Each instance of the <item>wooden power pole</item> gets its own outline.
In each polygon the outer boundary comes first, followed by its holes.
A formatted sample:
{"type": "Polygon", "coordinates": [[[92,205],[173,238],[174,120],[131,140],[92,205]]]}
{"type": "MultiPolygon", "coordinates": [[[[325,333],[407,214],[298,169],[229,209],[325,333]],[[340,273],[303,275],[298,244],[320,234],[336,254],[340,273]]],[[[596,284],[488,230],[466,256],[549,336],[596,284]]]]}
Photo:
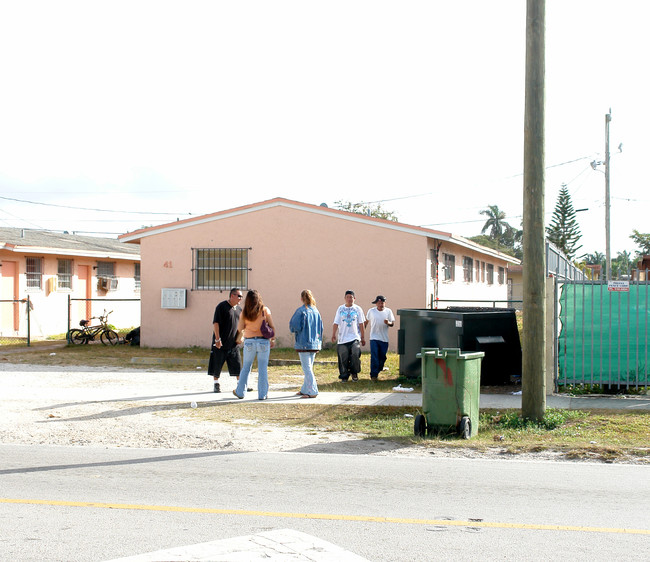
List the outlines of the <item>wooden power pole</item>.
{"type": "Polygon", "coordinates": [[[524,135],[523,233],[523,338],[522,415],[533,420],[541,420],[545,413],[546,403],[545,380],[545,285],[546,281],[544,200],[545,194],[545,125],[545,0],[527,0],[526,33],[525,112],[524,135]]]}

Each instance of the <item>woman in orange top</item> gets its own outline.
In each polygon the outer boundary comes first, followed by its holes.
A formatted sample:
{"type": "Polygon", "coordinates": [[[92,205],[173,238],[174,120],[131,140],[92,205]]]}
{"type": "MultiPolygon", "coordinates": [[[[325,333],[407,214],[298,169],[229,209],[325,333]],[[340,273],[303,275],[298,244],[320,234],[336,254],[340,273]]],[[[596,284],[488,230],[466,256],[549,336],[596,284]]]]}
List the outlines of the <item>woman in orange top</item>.
{"type": "Polygon", "coordinates": [[[232,392],[238,398],[243,399],[247,388],[247,381],[254,360],[257,356],[258,368],[258,399],[263,400],[267,398],[268,388],[268,374],[267,370],[271,347],[275,346],[275,338],[265,339],[260,330],[264,319],[275,332],[271,311],[264,305],[260,293],[256,290],[250,290],[247,294],[244,306],[238,322],[238,330],[244,337],[243,364],[236,390],[232,392]]]}

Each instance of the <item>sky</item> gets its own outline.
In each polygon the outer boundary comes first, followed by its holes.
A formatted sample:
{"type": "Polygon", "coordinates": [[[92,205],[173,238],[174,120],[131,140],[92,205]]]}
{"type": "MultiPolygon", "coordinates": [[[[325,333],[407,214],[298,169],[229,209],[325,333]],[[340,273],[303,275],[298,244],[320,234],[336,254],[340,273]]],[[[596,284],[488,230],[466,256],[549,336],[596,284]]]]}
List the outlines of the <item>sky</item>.
{"type": "MultiPolygon", "coordinates": [[[[496,204],[515,228],[522,222],[526,4],[525,0],[410,1],[164,1],[0,1],[0,226],[56,230],[109,236],[278,197],[334,207],[338,201],[377,203],[404,222],[465,236],[478,235],[486,219],[479,211],[496,204]]],[[[589,164],[605,160],[605,115],[610,111],[611,252],[633,251],[632,230],[649,233],[650,192],[646,162],[650,153],[647,56],[650,4],[636,0],[546,0],[545,213],[549,224],[562,183],[568,187],[577,214],[584,252],[605,252],[605,166],[589,164]]]]}

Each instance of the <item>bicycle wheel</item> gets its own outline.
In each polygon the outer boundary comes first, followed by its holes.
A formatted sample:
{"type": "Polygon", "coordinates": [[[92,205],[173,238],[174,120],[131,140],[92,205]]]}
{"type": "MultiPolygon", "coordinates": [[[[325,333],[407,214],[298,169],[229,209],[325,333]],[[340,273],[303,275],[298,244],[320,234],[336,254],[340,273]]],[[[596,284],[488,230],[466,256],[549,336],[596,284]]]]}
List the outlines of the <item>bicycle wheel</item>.
{"type": "Polygon", "coordinates": [[[119,341],[119,337],[117,333],[112,330],[106,330],[102,332],[100,337],[102,344],[106,345],[110,344],[111,345],[116,345],[119,341]]]}
{"type": "Polygon", "coordinates": [[[68,338],[70,343],[77,345],[87,343],[88,340],[85,336],[83,331],[79,329],[72,329],[69,333],[68,338]]]}

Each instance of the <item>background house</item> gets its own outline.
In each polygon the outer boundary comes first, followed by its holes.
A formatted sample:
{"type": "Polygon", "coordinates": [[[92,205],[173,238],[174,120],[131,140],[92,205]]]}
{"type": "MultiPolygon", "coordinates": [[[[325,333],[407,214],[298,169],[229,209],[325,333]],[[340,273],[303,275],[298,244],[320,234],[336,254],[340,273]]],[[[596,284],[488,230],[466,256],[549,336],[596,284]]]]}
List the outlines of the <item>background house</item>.
{"type": "MultiPolygon", "coordinates": [[[[469,300],[501,301],[503,307],[507,298],[507,263],[519,263],[515,259],[452,234],[280,198],[120,235],[119,241],[139,244],[142,261],[142,345],[156,347],[191,345],[206,347],[210,344],[214,306],[228,297],[230,287],[258,289],[273,314],[280,346],[293,346],[293,338],[288,329],[289,318],[300,304],[300,292],[307,287],[314,292],[325,326],[325,341],[329,341],[334,314],[348,289],[355,290],[357,303],[366,311],[379,293],[387,296],[387,304],[395,312],[400,308],[425,308],[439,301],[441,307],[469,300]]],[[[397,331],[391,329],[391,349],[397,349],[397,331]]]]}
{"type": "Polygon", "coordinates": [[[30,337],[36,339],[67,332],[68,318],[68,298],[79,299],[71,302],[71,326],[76,327],[80,319],[93,317],[113,309],[109,322],[119,328],[140,325],[140,264],[139,247],[120,243],[116,240],[29,229],[0,228],[0,338],[27,337],[27,325],[24,303],[17,302],[29,298],[31,303],[30,320],[30,337]],[[111,299],[137,299],[131,302],[110,303],[111,299]]]}

